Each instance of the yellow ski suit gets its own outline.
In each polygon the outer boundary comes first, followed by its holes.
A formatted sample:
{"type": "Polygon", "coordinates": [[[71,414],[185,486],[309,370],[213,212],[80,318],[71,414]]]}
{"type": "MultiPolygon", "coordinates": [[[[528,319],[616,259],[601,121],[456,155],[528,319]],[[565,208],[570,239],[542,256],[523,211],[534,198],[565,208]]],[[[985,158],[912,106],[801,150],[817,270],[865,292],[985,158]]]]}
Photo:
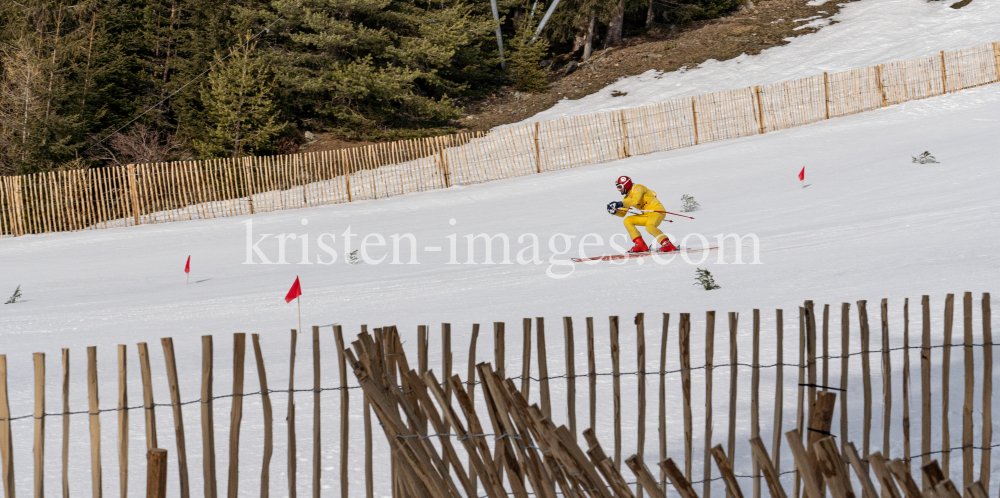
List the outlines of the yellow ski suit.
{"type": "Polygon", "coordinates": [[[663,205],[657,200],[655,192],[640,184],[635,184],[623,200],[623,207],[617,211],[616,216],[623,217],[625,226],[632,240],[641,235],[635,226],[644,226],[649,233],[655,237],[657,243],[661,242],[666,235],[656,227],[665,219],[665,213],[646,213],[639,215],[627,216],[629,207],[634,207],[641,210],[665,211],[663,205]]]}

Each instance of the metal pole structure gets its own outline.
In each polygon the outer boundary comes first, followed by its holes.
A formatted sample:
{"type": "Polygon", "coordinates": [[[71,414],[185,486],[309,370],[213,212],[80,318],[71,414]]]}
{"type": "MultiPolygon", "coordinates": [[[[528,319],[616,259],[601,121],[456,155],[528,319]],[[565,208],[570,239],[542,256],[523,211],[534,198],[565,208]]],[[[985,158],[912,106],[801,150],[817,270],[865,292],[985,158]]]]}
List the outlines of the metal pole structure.
{"type": "Polygon", "coordinates": [[[497,0],[491,0],[491,4],[492,12],[494,18],[498,24],[496,29],[496,33],[499,51],[500,58],[501,68],[505,70],[505,62],[503,52],[503,45],[501,29],[499,16],[497,4],[497,0]]]}
{"type": "Polygon", "coordinates": [[[560,0],[554,0],[548,9],[540,22],[538,27],[531,41],[532,44],[538,37],[544,28],[551,15],[555,9],[558,5],[560,0]]]}

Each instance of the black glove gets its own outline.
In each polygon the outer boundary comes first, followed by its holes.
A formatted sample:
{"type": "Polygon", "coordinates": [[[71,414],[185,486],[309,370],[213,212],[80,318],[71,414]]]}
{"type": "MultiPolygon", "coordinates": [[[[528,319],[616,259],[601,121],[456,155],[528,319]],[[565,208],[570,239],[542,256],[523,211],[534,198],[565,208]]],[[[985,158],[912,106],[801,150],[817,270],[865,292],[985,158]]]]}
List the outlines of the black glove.
{"type": "Polygon", "coordinates": [[[617,211],[623,208],[623,201],[614,201],[607,204],[607,209],[610,214],[615,215],[617,211]]]}

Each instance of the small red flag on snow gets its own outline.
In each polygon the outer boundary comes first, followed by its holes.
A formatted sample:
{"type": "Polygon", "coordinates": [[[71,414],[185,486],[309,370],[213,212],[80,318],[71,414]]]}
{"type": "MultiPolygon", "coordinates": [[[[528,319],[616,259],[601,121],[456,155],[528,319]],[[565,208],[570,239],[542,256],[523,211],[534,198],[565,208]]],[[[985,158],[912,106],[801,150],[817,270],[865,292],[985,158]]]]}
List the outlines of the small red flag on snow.
{"type": "Polygon", "coordinates": [[[800,181],[804,181],[804,168],[805,170],[804,166],[798,175],[798,177],[800,181]]]}
{"type": "Polygon", "coordinates": [[[295,281],[292,286],[285,298],[287,304],[289,303],[297,298],[302,295],[299,279],[298,275],[295,281]]]}
{"type": "Polygon", "coordinates": [[[190,266],[191,256],[189,255],[187,259],[187,260],[184,272],[189,274],[190,272],[190,266]]]}

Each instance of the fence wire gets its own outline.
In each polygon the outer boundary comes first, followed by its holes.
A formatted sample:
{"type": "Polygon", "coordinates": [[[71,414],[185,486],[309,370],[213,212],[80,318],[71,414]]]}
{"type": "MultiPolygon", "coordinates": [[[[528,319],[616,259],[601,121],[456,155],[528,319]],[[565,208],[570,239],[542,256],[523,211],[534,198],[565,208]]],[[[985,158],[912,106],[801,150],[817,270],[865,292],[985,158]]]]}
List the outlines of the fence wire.
{"type": "MultiPolygon", "coordinates": [[[[843,359],[866,354],[882,354],[888,352],[938,349],[948,347],[966,347],[981,348],[986,346],[997,347],[1000,343],[991,342],[967,344],[961,343],[940,344],[927,347],[919,346],[899,347],[855,352],[844,355],[830,356],[818,356],[815,362],[809,361],[802,363],[779,363],[756,365],[741,362],[718,364],[713,364],[710,370],[738,367],[753,369],[768,369],[778,367],[805,368],[823,361],[843,359]]],[[[262,390],[250,393],[238,394],[233,393],[214,396],[206,401],[200,398],[176,403],[154,403],[152,407],[142,405],[101,409],[96,412],[87,410],[66,412],[46,413],[40,417],[36,417],[32,414],[7,418],[0,418],[0,422],[11,422],[20,420],[85,414],[92,415],[109,412],[114,412],[163,407],[183,406],[200,403],[205,404],[221,399],[241,397],[263,396],[262,390]]],[[[599,372],[570,375],[566,374],[538,378],[520,375],[508,378],[512,380],[527,380],[538,383],[551,380],[597,377],[658,376],[672,375],[688,371],[706,370],[710,367],[706,365],[668,370],[620,372],[616,374],[612,372],[599,372]]],[[[310,393],[362,389],[359,385],[343,387],[323,387],[316,389],[307,388],[299,389],[268,389],[266,394],[279,393],[310,393]]],[[[808,384],[796,384],[801,387],[814,387],[846,392],[845,388],[808,384]]],[[[468,386],[474,386],[482,383],[478,381],[468,381],[462,383],[468,386]]],[[[446,384],[441,382],[442,388],[446,384]]]]}

